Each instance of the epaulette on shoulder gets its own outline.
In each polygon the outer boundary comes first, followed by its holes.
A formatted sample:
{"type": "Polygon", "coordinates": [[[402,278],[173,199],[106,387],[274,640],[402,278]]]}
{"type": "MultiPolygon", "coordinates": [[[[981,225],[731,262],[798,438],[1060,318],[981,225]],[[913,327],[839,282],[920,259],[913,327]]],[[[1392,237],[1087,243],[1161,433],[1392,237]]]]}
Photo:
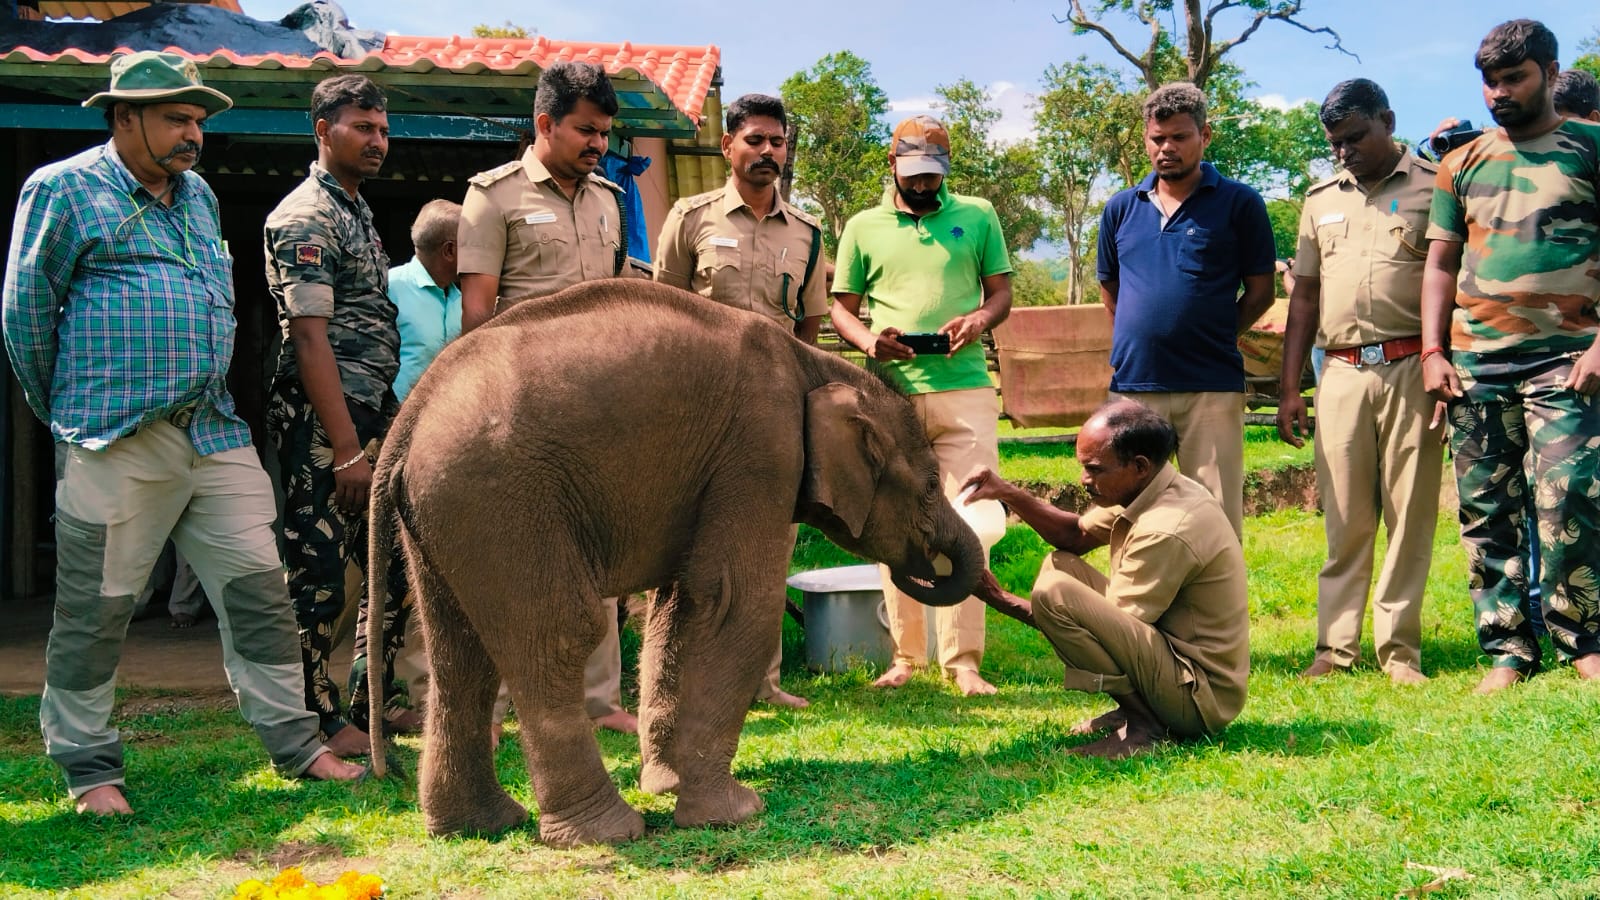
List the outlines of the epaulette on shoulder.
{"type": "Polygon", "coordinates": [[[817,218],[803,210],[791,204],[785,203],[784,208],[786,213],[818,230],[821,230],[821,223],[817,218]]]}
{"type": "Polygon", "coordinates": [[[1430,174],[1437,174],[1439,167],[1438,162],[1418,156],[1414,156],[1414,164],[1420,169],[1430,174]]]}
{"type": "Polygon", "coordinates": [[[681,214],[685,214],[691,211],[705,206],[711,203],[723,194],[723,190],[719,189],[705,192],[681,199],[675,204],[677,211],[681,214]]]}
{"type": "Polygon", "coordinates": [[[1307,191],[1307,196],[1314,194],[1332,186],[1339,184],[1341,180],[1341,174],[1337,174],[1312,185],[1307,191]]]}
{"type": "Polygon", "coordinates": [[[606,188],[617,194],[621,194],[624,192],[622,187],[606,178],[596,172],[591,172],[589,175],[590,180],[596,184],[606,188]]]}
{"type": "Polygon", "coordinates": [[[503,179],[511,174],[522,170],[522,160],[513,160],[495,168],[475,175],[469,178],[469,183],[486,188],[503,179]]]}

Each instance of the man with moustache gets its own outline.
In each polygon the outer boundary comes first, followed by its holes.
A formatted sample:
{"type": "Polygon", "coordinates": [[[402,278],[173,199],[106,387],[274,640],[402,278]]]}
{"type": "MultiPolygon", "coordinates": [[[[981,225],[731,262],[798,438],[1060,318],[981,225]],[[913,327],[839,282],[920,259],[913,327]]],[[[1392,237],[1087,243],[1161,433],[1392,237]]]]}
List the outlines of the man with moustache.
{"type": "Polygon", "coordinates": [[[191,171],[200,154],[205,120],[231,107],[230,98],[202,84],[196,64],[172,53],[139,52],[113,59],[110,87],[83,104],[106,111],[110,141],[33,173],[22,186],[5,274],[2,327],[11,362],[30,407],[66,448],[56,505],[57,586],[39,717],[48,754],[62,769],[79,813],[129,815],[120,734],[110,725],[118,664],[134,604],[169,534],[216,602],[224,666],[242,712],[284,774],[314,779],[354,780],[363,770],[333,757],[317,738],[317,718],[305,709],[293,619],[271,523],[276,516],[271,488],[226,386],[235,333],[231,259],[220,237],[218,200],[204,180],[191,171]]]}
{"type": "Polygon", "coordinates": [[[1247,582],[1241,547],[1217,501],[1205,488],[1174,470],[1168,461],[1178,445],[1175,429],[1150,408],[1129,399],[1113,399],[1097,410],[1080,431],[1077,447],[1085,487],[1095,506],[1081,515],[1064,511],[1001,479],[992,469],[979,470],[966,480],[970,503],[991,498],[1005,503],[1057,550],[1046,558],[1031,592],[1031,602],[1006,593],[987,570],[982,575],[975,594],[998,611],[1042,632],[1066,665],[1065,688],[1110,695],[1118,708],[1074,726],[1072,734],[1110,734],[1068,752],[1117,759],[1147,750],[1162,740],[1216,735],[1241,712],[1246,700],[1249,667],[1247,582]],[[1081,555],[1109,544],[1109,578],[1085,563],[1081,555]]]}
{"type": "MultiPolygon", "coordinates": [[[[462,209],[458,242],[463,334],[519,302],[534,301],[584,281],[625,275],[628,242],[620,187],[596,173],[606,150],[619,101],[602,67],[588,62],[557,62],[541,71],[534,103],[535,141],[519,159],[470,178],[462,209]]],[[[606,632],[585,665],[585,707],[596,726],[627,733],[637,732],[637,719],[621,706],[621,653],[617,622],[617,598],[609,598],[604,605],[606,632]]]]}
{"type": "Polygon", "coordinates": [[[1541,667],[1541,648],[1523,608],[1530,589],[1526,562],[1531,541],[1539,541],[1541,610],[1554,648],[1586,680],[1600,679],[1600,596],[1594,581],[1600,566],[1596,466],[1600,461],[1600,346],[1596,298],[1600,293],[1600,125],[1559,116],[1551,99],[1558,54],[1557,38],[1540,22],[1521,18],[1494,27],[1475,54],[1486,103],[1497,125],[1441,161],[1431,206],[1428,255],[1423,285],[1423,380],[1433,398],[1450,404],[1451,442],[1459,491],[1461,534],[1467,552],[1480,647],[1494,662],[1476,689],[1483,694],[1505,689],[1535,674],[1541,667]]]}
{"type": "Polygon", "coordinates": [[[1264,201],[1253,188],[1223,176],[1202,158],[1211,138],[1205,93],[1190,83],[1172,83],[1153,91],[1143,106],[1145,147],[1154,170],[1138,185],[1113,195],[1102,215],[1097,264],[1102,299],[1113,322],[1111,394],[1136,398],[1167,418],[1179,431],[1178,466],[1185,474],[1207,487],[1225,508],[1236,535],[1242,535],[1243,489],[1244,369],[1236,338],[1272,305],[1275,243],[1264,201]]]}
{"type": "Polygon", "coordinates": [[[1349,671],[1360,659],[1360,638],[1372,573],[1379,514],[1387,528],[1387,551],[1372,601],[1376,662],[1396,685],[1425,682],[1420,663],[1421,611],[1432,553],[1444,448],[1436,432],[1444,414],[1422,386],[1421,293],[1429,209],[1437,166],[1408,152],[1394,140],[1395,118],[1383,89],[1366,78],[1336,84],[1321,106],[1320,119],[1342,171],[1310,188],[1303,206],[1296,257],[1297,279],[1290,298],[1277,418],[1280,437],[1298,448],[1311,428],[1299,387],[1305,360],[1313,341],[1327,353],[1316,397],[1315,461],[1325,521],[1327,557],[1318,579],[1318,635],[1315,660],[1301,675],[1312,678],[1349,671]]]}
{"type": "MultiPolygon", "coordinates": [[[[893,131],[888,158],[894,182],[885,192],[880,205],[851,217],[839,239],[832,316],[840,336],[867,354],[869,365],[907,393],[938,459],[944,489],[949,498],[957,495],[961,480],[977,465],[998,468],[997,401],[979,337],[1007,318],[1011,307],[1010,265],[1001,225],[989,201],[950,193],[944,181],[951,168],[950,139],[943,124],[921,114],[902,121],[893,131]],[[898,338],[927,331],[946,335],[950,346],[947,354],[918,353],[898,338]],[[860,320],[863,300],[867,303],[875,331],[860,320]]],[[[964,696],[993,694],[996,689],[979,674],[984,642],[984,606],[974,597],[936,612],[937,662],[964,696]]],[[[927,660],[923,606],[894,588],[883,566],[883,584],[894,651],[891,667],[873,684],[897,689],[927,660]]]]}
{"type": "MultiPolygon", "coordinates": [[[[345,570],[351,559],[366,570],[366,509],[374,452],[398,407],[391,386],[400,365],[396,309],[386,295],[389,262],[359,186],[378,173],[387,154],[389,132],[385,94],[364,75],[327,78],[313,89],[310,108],[319,155],[306,178],[269,215],[264,226],[267,286],[277,303],[283,341],[271,386],[267,423],[277,445],[285,495],[283,526],[290,589],[299,622],[307,706],[318,715],[330,747],[341,756],[364,755],[371,747],[366,731],[343,718],[338,688],[327,671],[335,624],[346,607],[345,570]]],[[[397,645],[404,632],[404,570],[391,565],[390,603],[396,619],[387,625],[385,643],[397,645]]],[[[358,598],[357,632],[365,631],[366,590],[358,598]]],[[[383,658],[392,660],[394,649],[386,646],[383,658]]]]}
{"type": "MultiPolygon", "coordinates": [[[[781,198],[776,184],[787,156],[787,118],[780,98],[748,93],[727,106],[721,150],[730,165],[731,177],[723,188],[681,200],[670,211],[661,230],[654,270],[655,279],[730,306],[758,313],[808,343],[815,344],[828,299],[819,223],[781,198]]],[[[809,701],[780,689],[782,647],[776,651],[756,699],[781,706],[806,707],[809,701]]]]}

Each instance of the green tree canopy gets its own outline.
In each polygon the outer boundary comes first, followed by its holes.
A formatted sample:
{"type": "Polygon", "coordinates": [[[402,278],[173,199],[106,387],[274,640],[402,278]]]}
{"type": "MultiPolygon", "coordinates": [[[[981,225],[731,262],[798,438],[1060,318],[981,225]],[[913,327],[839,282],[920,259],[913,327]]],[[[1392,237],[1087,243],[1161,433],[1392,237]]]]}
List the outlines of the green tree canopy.
{"type": "Polygon", "coordinates": [[[797,129],[796,145],[793,149],[796,191],[820,216],[826,246],[831,254],[836,249],[838,237],[848,217],[879,201],[888,169],[887,152],[888,128],[883,119],[888,107],[887,97],[874,79],[868,62],[847,50],[826,55],[813,66],[787,78],[780,90],[788,115],[797,129]]]}
{"type": "Polygon", "coordinates": [[[947,181],[950,191],[984,198],[994,205],[1011,255],[1032,246],[1044,233],[1046,217],[1037,200],[1041,171],[1035,145],[1031,140],[1002,144],[993,139],[991,131],[1002,115],[987,92],[969,79],[962,79],[954,83],[937,87],[937,111],[950,134],[952,146],[952,171],[947,181]]]}

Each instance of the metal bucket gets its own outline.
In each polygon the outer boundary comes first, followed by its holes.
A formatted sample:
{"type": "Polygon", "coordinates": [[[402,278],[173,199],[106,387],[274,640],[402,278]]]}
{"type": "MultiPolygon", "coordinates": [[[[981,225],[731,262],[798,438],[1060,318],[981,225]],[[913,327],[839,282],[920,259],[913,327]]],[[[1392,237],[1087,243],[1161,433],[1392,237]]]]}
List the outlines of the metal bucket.
{"type": "Polygon", "coordinates": [[[891,660],[892,650],[879,570],[876,565],[859,565],[797,573],[788,579],[789,586],[801,591],[804,599],[806,666],[814,672],[843,672],[866,661],[884,669],[891,660]]]}

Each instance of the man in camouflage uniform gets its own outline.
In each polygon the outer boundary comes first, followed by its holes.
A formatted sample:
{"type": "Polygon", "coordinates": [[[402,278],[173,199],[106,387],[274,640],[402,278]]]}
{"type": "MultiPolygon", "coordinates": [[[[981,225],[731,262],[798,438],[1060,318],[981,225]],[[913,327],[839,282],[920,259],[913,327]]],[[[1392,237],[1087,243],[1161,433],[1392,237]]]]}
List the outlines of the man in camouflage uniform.
{"type": "Polygon", "coordinates": [[[1420,361],[1420,296],[1426,250],[1424,241],[1437,167],[1407,151],[1393,139],[1395,118],[1383,89],[1368,79],[1354,79],[1335,86],[1319,110],[1328,141],[1343,170],[1309,190],[1302,212],[1286,334],[1277,423],[1281,438],[1300,447],[1310,424],[1299,388],[1306,352],[1314,340],[1327,350],[1325,368],[1316,395],[1315,455],[1318,489],[1325,512],[1327,559],[1318,578],[1318,634],[1315,660],[1301,675],[1312,678],[1348,671],[1359,661],[1361,629],[1373,576],[1374,544],[1381,515],[1389,536],[1378,584],[1372,594],[1374,643],[1378,664],[1396,685],[1421,683],[1422,605],[1432,554],[1443,460],[1433,401],[1424,389],[1420,361]]]}
{"type": "Polygon", "coordinates": [[[1476,53],[1486,102],[1499,126],[1447,156],[1440,165],[1432,205],[1423,299],[1424,379],[1430,394],[1451,404],[1452,443],[1461,504],[1460,517],[1481,646],[1495,665],[1477,688],[1483,694],[1509,687],[1540,669],[1540,645],[1520,607],[1529,590],[1526,562],[1534,525],[1527,521],[1527,495],[1531,489],[1540,551],[1542,610],[1555,650],[1586,679],[1600,679],[1600,510],[1597,506],[1596,466],[1600,459],[1600,351],[1595,342],[1600,326],[1595,307],[1600,280],[1600,208],[1595,200],[1600,174],[1600,125],[1561,118],[1553,107],[1550,84],[1556,74],[1557,40],[1543,24],[1522,18],[1495,27],[1476,53]]]}
{"type": "MultiPolygon", "coordinates": [[[[808,343],[815,343],[827,302],[825,262],[822,258],[820,226],[813,218],[783,201],[776,186],[787,152],[785,111],[779,98],[750,93],[728,105],[721,149],[731,166],[731,177],[725,187],[679,201],[668,214],[661,231],[654,273],[655,280],[678,287],[733,307],[758,313],[808,343]]],[[[783,706],[805,707],[809,701],[782,690],[778,682],[783,650],[778,647],[756,699],[783,706]]]]}
{"type": "MultiPolygon", "coordinates": [[[[349,559],[366,569],[366,504],[372,476],[372,453],[397,408],[391,386],[398,369],[399,337],[394,306],[386,296],[389,262],[358,186],[379,171],[387,151],[388,131],[385,96],[366,76],[348,75],[323,80],[312,93],[312,115],[319,152],[307,178],[268,216],[264,230],[267,282],[277,304],[284,339],[272,385],[267,423],[278,448],[285,496],[284,532],[290,591],[299,623],[308,707],[318,714],[330,748],[342,756],[364,755],[371,745],[365,730],[343,720],[338,689],[327,671],[334,626],[346,606],[345,571],[349,559]]],[[[384,660],[391,662],[405,625],[403,566],[392,566],[384,660]]],[[[359,600],[358,631],[364,631],[365,591],[359,600]]],[[[367,705],[353,695],[354,716],[360,716],[367,705]]]]}
{"type": "MultiPolygon", "coordinates": [[[[612,120],[619,108],[615,93],[602,68],[591,63],[563,62],[550,65],[540,73],[534,108],[536,142],[517,160],[472,177],[463,204],[458,241],[458,268],[461,283],[463,335],[515,303],[541,298],[584,281],[623,275],[627,252],[620,187],[595,173],[607,149],[612,120]]],[[[596,725],[629,733],[636,732],[636,718],[620,706],[620,648],[616,597],[606,600],[608,630],[585,664],[585,706],[596,725]]]]}

